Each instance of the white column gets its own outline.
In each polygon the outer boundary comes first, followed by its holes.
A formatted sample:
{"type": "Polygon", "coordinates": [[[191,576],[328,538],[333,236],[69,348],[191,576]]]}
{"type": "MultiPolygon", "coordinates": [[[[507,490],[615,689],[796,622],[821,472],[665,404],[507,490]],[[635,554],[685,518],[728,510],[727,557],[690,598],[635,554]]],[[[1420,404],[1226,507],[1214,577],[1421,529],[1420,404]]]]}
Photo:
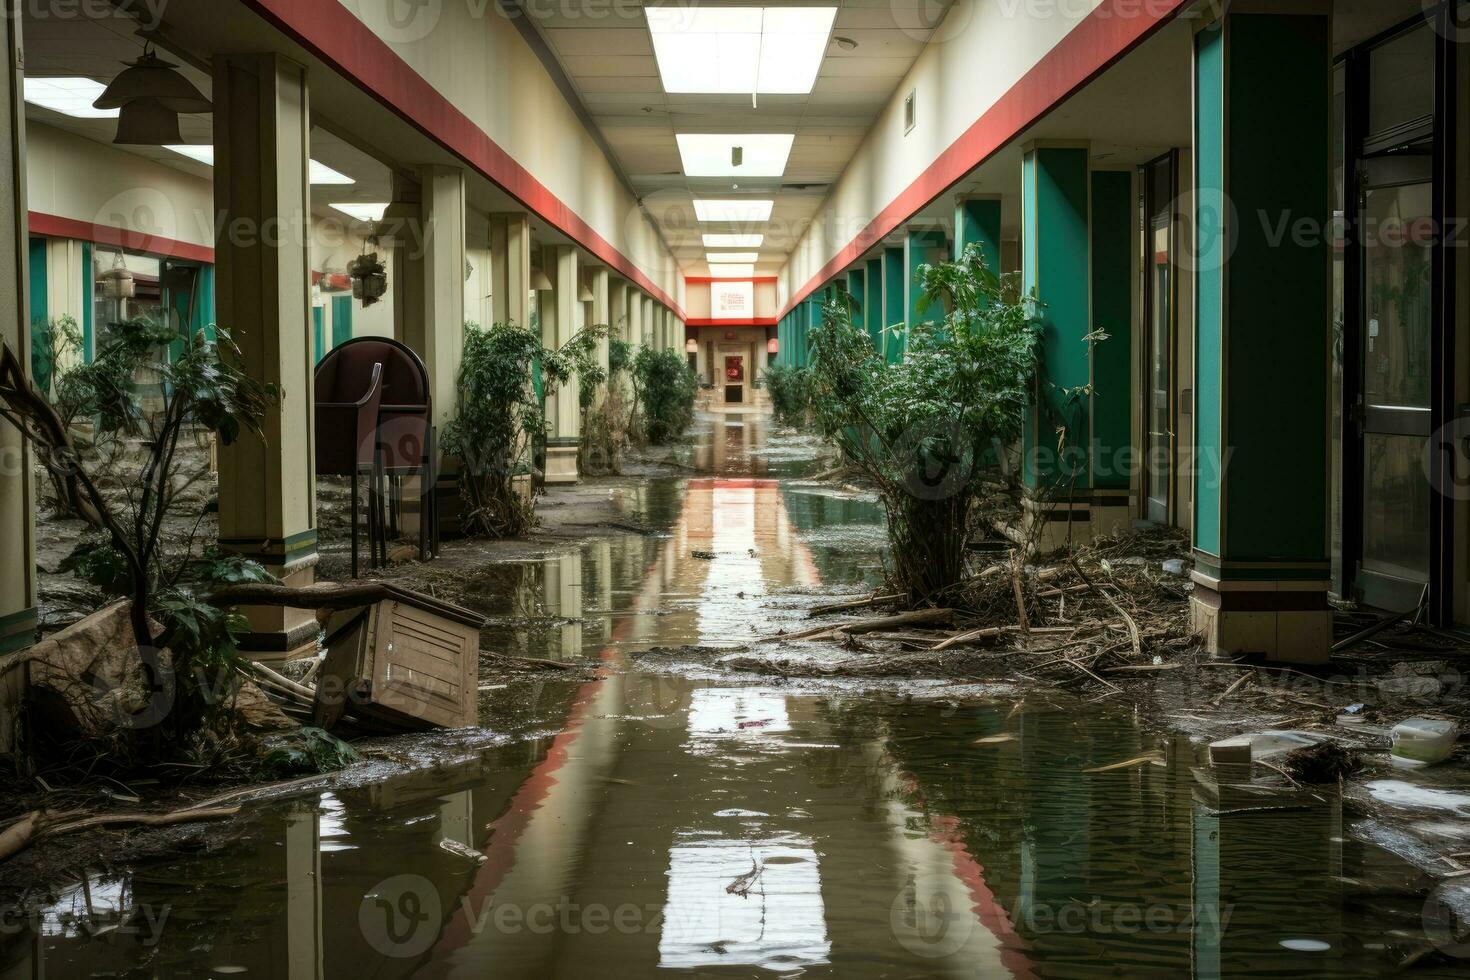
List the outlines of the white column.
{"type": "Polygon", "coordinates": [[[508,322],[525,328],[530,324],[531,233],[528,215],[522,213],[495,213],[490,218],[491,284],[492,302],[495,322],[508,322]]]}
{"type": "MultiPolygon", "coordinates": [[[[544,345],[558,349],[569,341],[577,329],[579,297],[578,256],[576,247],[568,245],[553,245],[546,248],[543,267],[554,284],[550,302],[543,303],[542,332],[544,345]]],[[[578,399],[578,379],[574,376],[554,393],[548,391],[546,412],[551,424],[547,442],[545,479],[548,484],[575,483],[578,478],[577,460],[580,440],[580,411],[578,399]]]]}
{"type": "MultiPolygon", "coordinates": [[[[308,175],[310,113],[305,69],[277,54],[217,56],[214,75],[215,200],[228,233],[216,245],[217,307],[219,324],[233,329],[243,366],[255,379],[278,386],[282,401],[263,418],[263,439],[248,434],[219,451],[219,539],[223,548],[257,560],[292,586],[313,582],[317,555],[314,502],[310,267],[308,249],[310,194],[308,175]]],[[[314,648],[319,625],[309,612],[274,609],[246,610],[254,631],[241,646],[261,658],[287,657],[314,648]]]]}
{"type": "MultiPolygon", "coordinates": [[[[0,184],[10,189],[0,196],[0,267],[6,271],[0,278],[0,336],[28,372],[30,359],[29,342],[28,257],[24,111],[18,80],[21,76],[20,17],[7,15],[0,26],[8,63],[0,87],[7,100],[0,129],[12,151],[0,159],[0,184]]],[[[34,641],[36,625],[36,591],[34,561],[34,493],[31,452],[18,431],[5,422],[0,422],[0,654],[26,646],[34,641]]],[[[0,721],[8,722],[5,694],[0,690],[0,721]]],[[[0,736],[0,749],[8,744],[9,726],[0,736]]]]}
{"type": "Polygon", "coordinates": [[[429,372],[434,403],[435,424],[441,429],[455,416],[458,371],[463,351],[463,326],[465,318],[466,192],[464,171],[455,167],[427,166],[420,170],[424,227],[423,240],[425,282],[423,292],[424,305],[423,332],[418,344],[410,343],[424,360],[429,372]]]}
{"type": "MultiPolygon", "coordinates": [[[[610,331],[614,320],[611,303],[611,287],[609,270],[603,265],[590,270],[590,287],[592,292],[591,315],[590,324],[603,327],[610,331]]],[[[605,373],[608,366],[609,340],[608,333],[604,332],[597,345],[597,362],[605,373]]]]}

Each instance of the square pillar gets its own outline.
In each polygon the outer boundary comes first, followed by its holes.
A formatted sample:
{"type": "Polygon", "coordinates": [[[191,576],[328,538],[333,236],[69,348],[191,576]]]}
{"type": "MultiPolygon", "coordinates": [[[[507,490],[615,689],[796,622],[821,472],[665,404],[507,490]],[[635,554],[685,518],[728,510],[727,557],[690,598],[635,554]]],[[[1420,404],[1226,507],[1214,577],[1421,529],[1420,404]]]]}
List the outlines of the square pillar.
{"type": "Polygon", "coordinates": [[[642,346],[648,346],[654,350],[658,350],[655,321],[655,305],[652,297],[645,294],[641,296],[641,306],[642,312],[640,342],[642,346]]]}
{"type": "Polygon", "coordinates": [[[590,325],[607,328],[597,345],[597,358],[598,364],[605,373],[608,367],[609,345],[609,336],[614,319],[612,301],[611,277],[607,267],[596,267],[590,271],[590,287],[593,295],[590,314],[590,325]]]}
{"type": "Polygon", "coordinates": [[[496,322],[510,323],[523,327],[530,325],[531,263],[531,231],[528,215],[521,213],[495,213],[490,216],[491,287],[493,316],[496,322]]]}
{"type": "MultiPolygon", "coordinates": [[[[277,386],[282,401],[262,419],[263,439],[249,434],[219,450],[219,541],[221,548],[259,561],[291,586],[312,584],[317,560],[314,496],[310,267],[308,241],[310,194],[307,172],[310,120],[306,69],[276,54],[220,56],[215,59],[214,91],[215,200],[225,227],[255,230],[255,234],[222,235],[216,247],[217,316],[220,323],[233,329],[242,366],[254,379],[277,386]],[[266,235],[270,228],[291,229],[292,233],[266,235]]],[[[254,630],[240,646],[261,659],[285,658],[313,650],[319,626],[310,611],[263,608],[243,610],[254,630]]]]}
{"type": "MultiPolygon", "coordinates": [[[[0,159],[0,184],[10,189],[0,195],[0,263],[13,274],[0,281],[0,336],[30,373],[30,318],[28,294],[28,215],[25,167],[25,115],[18,83],[21,77],[20,19],[7,15],[0,24],[7,62],[0,88],[4,92],[7,109],[0,121],[0,131],[13,151],[0,159]]],[[[36,599],[33,456],[26,441],[8,422],[0,421],[0,558],[0,655],[34,643],[37,623],[36,599]]],[[[0,722],[8,725],[0,734],[0,751],[9,745],[9,717],[5,678],[0,678],[0,722]]]]}
{"type": "Polygon", "coordinates": [[[997,276],[1001,274],[1001,247],[1002,203],[999,195],[961,195],[956,198],[955,209],[955,236],[953,254],[957,261],[968,244],[979,245],[987,268],[997,276]]]}
{"type": "Polygon", "coordinates": [[[883,263],[881,256],[867,259],[865,265],[864,326],[876,349],[881,351],[884,322],[884,300],[883,263]]]}
{"type": "Polygon", "coordinates": [[[1193,623],[1212,652],[1263,654],[1267,659],[1311,663],[1327,661],[1331,640],[1329,537],[1328,431],[1331,240],[1328,235],[1278,235],[1279,226],[1305,222],[1318,229],[1331,228],[1331,7],[1324,1],[1295,3],[1287,14],[1252,5],[1198,28],[1194,36],[1195,144],[1194,254],[1196,348],[1193,623]]]}
{"type": "Polygon", "coordinates": [[[1045,522],[1037,543],[1043,551],[1089,539],[1091,478],[1088,454],[1091,421],[1090,402],[1091,361],[1086,338],[1090,330],[1089,247],[1090,181],[1088,148],[1074,144],[1031,144],[1024,149],[1022,200],[1022,294],[1038,298],[1036,317],[1040,332],[1038,377],[1023,432],[1023,481],[1027,490],[1026,515],[1028,522],[1045,522]]]}
{"type": "Polygon", "coordinates": [[[885,247],[882,257],[882,267],[884,330],[878,349],[888,363],[897,363],[902,357],[903,345],[902,336],[903,328],[906,323],[905,249],[901,247],[885,247]]]}
{"type": "Polygon", "coordinates": [[[457,375],[463,351],[466,210],[465,173],[457,167],[427,166],[421,168],[422,241],[419,247],[423,257],[418,267],[423,277],[421,288],[413,290],[421,296],[423,307],[421,315],[412,319],[404,341],[422,357],[428,370],[434,403],[434,423],[441,429],[454,417],[457,398],[457,375]]]}
{"type": "Polygon", "coordinates": [[[922,288],[915,278],[920,265],[943,261],[948,258],[946,234],[941,230],[916,228],[908,230],[905,238],[904,253],[905,322],[910,326],[920,323],[942,321],[944,313],[941,306],[927,304],[922,297],[922,288]]]}
{"type": "Polygon", "coordinates": [[[1093,536],[1105,536],[1130,529],[1134,510],[1131,500],[1133,462],[1136,458],[1133,445],[1133,349],[1134,295],[1133,260],[1137,215],[1132,170],[1096,171],[1091,174],[1090,268],[1091,274],[1091,325],[1094,332],[1108,335],[1092,347],[1091,444],[1089,455],[1092,485],[1089,519],[1093,536]]]}
{"type": "Polygon", "coordinates": [[[632,354],[636,356],[637,351],[643,344],[643,298],[641,290],[630,285],[628,289],[627,304],[627,322],[624,338],[630,345],[632,354]]]}
{"type": "Polygon", "coordinates": [[[849,270],[846,275],[847,292],[852,302],[852,321],[854,326],[860,329],[866,330],[867,305],[866,300],[866,267],[861,265],[858,269],[849,270]]]}
{"type": "MultiPolygon", "coordinates": [[[[579,260],[576,248],[570,245],[552,245],[545,248],[543,266],[553,284],[553,291],[543,304],[541,324],[543,343],[548,348],[559,349],[569,341],[579,328],[580,300],[579,260]]],[[[545,480],[547,484],[577,483],[580,440],[580,410],[578,396],[578,381],[575,375],[559,388],[546,394],[546,413],[550,425],[547,440],[545,480]]]]}

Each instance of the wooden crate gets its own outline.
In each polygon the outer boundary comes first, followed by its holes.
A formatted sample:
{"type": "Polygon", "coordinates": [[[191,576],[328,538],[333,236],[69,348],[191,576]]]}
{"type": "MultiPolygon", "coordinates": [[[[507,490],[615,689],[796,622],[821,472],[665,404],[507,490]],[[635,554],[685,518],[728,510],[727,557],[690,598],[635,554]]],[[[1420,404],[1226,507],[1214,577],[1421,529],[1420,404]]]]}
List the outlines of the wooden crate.
{"type": "Polygon", "coordinates": [[[395,590],[394,597],[370,605],[333,614],[326,627],[327,654],[318,676],[315,724],[329,729],[347,713],[378,728],[408,730],[435,727],[468,727],[477,723],[479,634],[485,619],[468,610],[407,591],[395,590]]]}

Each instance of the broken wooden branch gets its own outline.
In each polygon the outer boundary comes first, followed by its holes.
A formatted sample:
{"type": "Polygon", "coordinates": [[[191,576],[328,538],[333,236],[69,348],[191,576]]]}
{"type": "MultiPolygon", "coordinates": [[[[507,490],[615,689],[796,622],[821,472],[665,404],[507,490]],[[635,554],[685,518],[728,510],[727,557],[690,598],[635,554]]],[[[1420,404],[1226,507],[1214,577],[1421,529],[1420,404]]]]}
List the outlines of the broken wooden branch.
{"type": "Polygon", "coordinates": [[[898,626],[948,622],[954,616],[951,608],[919,610],[853,622],[827,625],[787,634],[777,634],[761,638],[761,643],[814,638],[822,635],[839,631],[854,635],[879,631],[898,626]]]}
{"type": "Polygon", "coordinates": [[[871,596],[859,599],[816,606],[809,610],[808,616],[814,617],[828,614],[873,606],[887,601],[897,600],[903,597],[897,594],[881,595],[876,594],[871,596]]]}
{"type": "Polygon", "coordinates": [[[160,813],[124,813],[104,814],[75,818],[75,810],[60,814],[43,811],[31,811],[0,832],[0,863],[37,841],[60,835],[106,826],[129,825],[156,827],[198,821],[221,819],[233,816],[238,812],[238,807],[208,809],[189,809],[160,813]]]}

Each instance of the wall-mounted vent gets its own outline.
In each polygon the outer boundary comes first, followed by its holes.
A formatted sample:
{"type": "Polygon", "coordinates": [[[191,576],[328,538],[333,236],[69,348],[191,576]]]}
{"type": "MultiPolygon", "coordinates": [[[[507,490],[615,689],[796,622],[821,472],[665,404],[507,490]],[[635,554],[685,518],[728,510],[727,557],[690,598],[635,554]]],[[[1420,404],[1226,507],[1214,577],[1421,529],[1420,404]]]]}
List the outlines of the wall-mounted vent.
{"type": "Polygon", "coordinates": [[[905,136],[914,128],[916,120],[916,90],[912,90],[905,96],[903,106],[904,130],[905,136]]]}

